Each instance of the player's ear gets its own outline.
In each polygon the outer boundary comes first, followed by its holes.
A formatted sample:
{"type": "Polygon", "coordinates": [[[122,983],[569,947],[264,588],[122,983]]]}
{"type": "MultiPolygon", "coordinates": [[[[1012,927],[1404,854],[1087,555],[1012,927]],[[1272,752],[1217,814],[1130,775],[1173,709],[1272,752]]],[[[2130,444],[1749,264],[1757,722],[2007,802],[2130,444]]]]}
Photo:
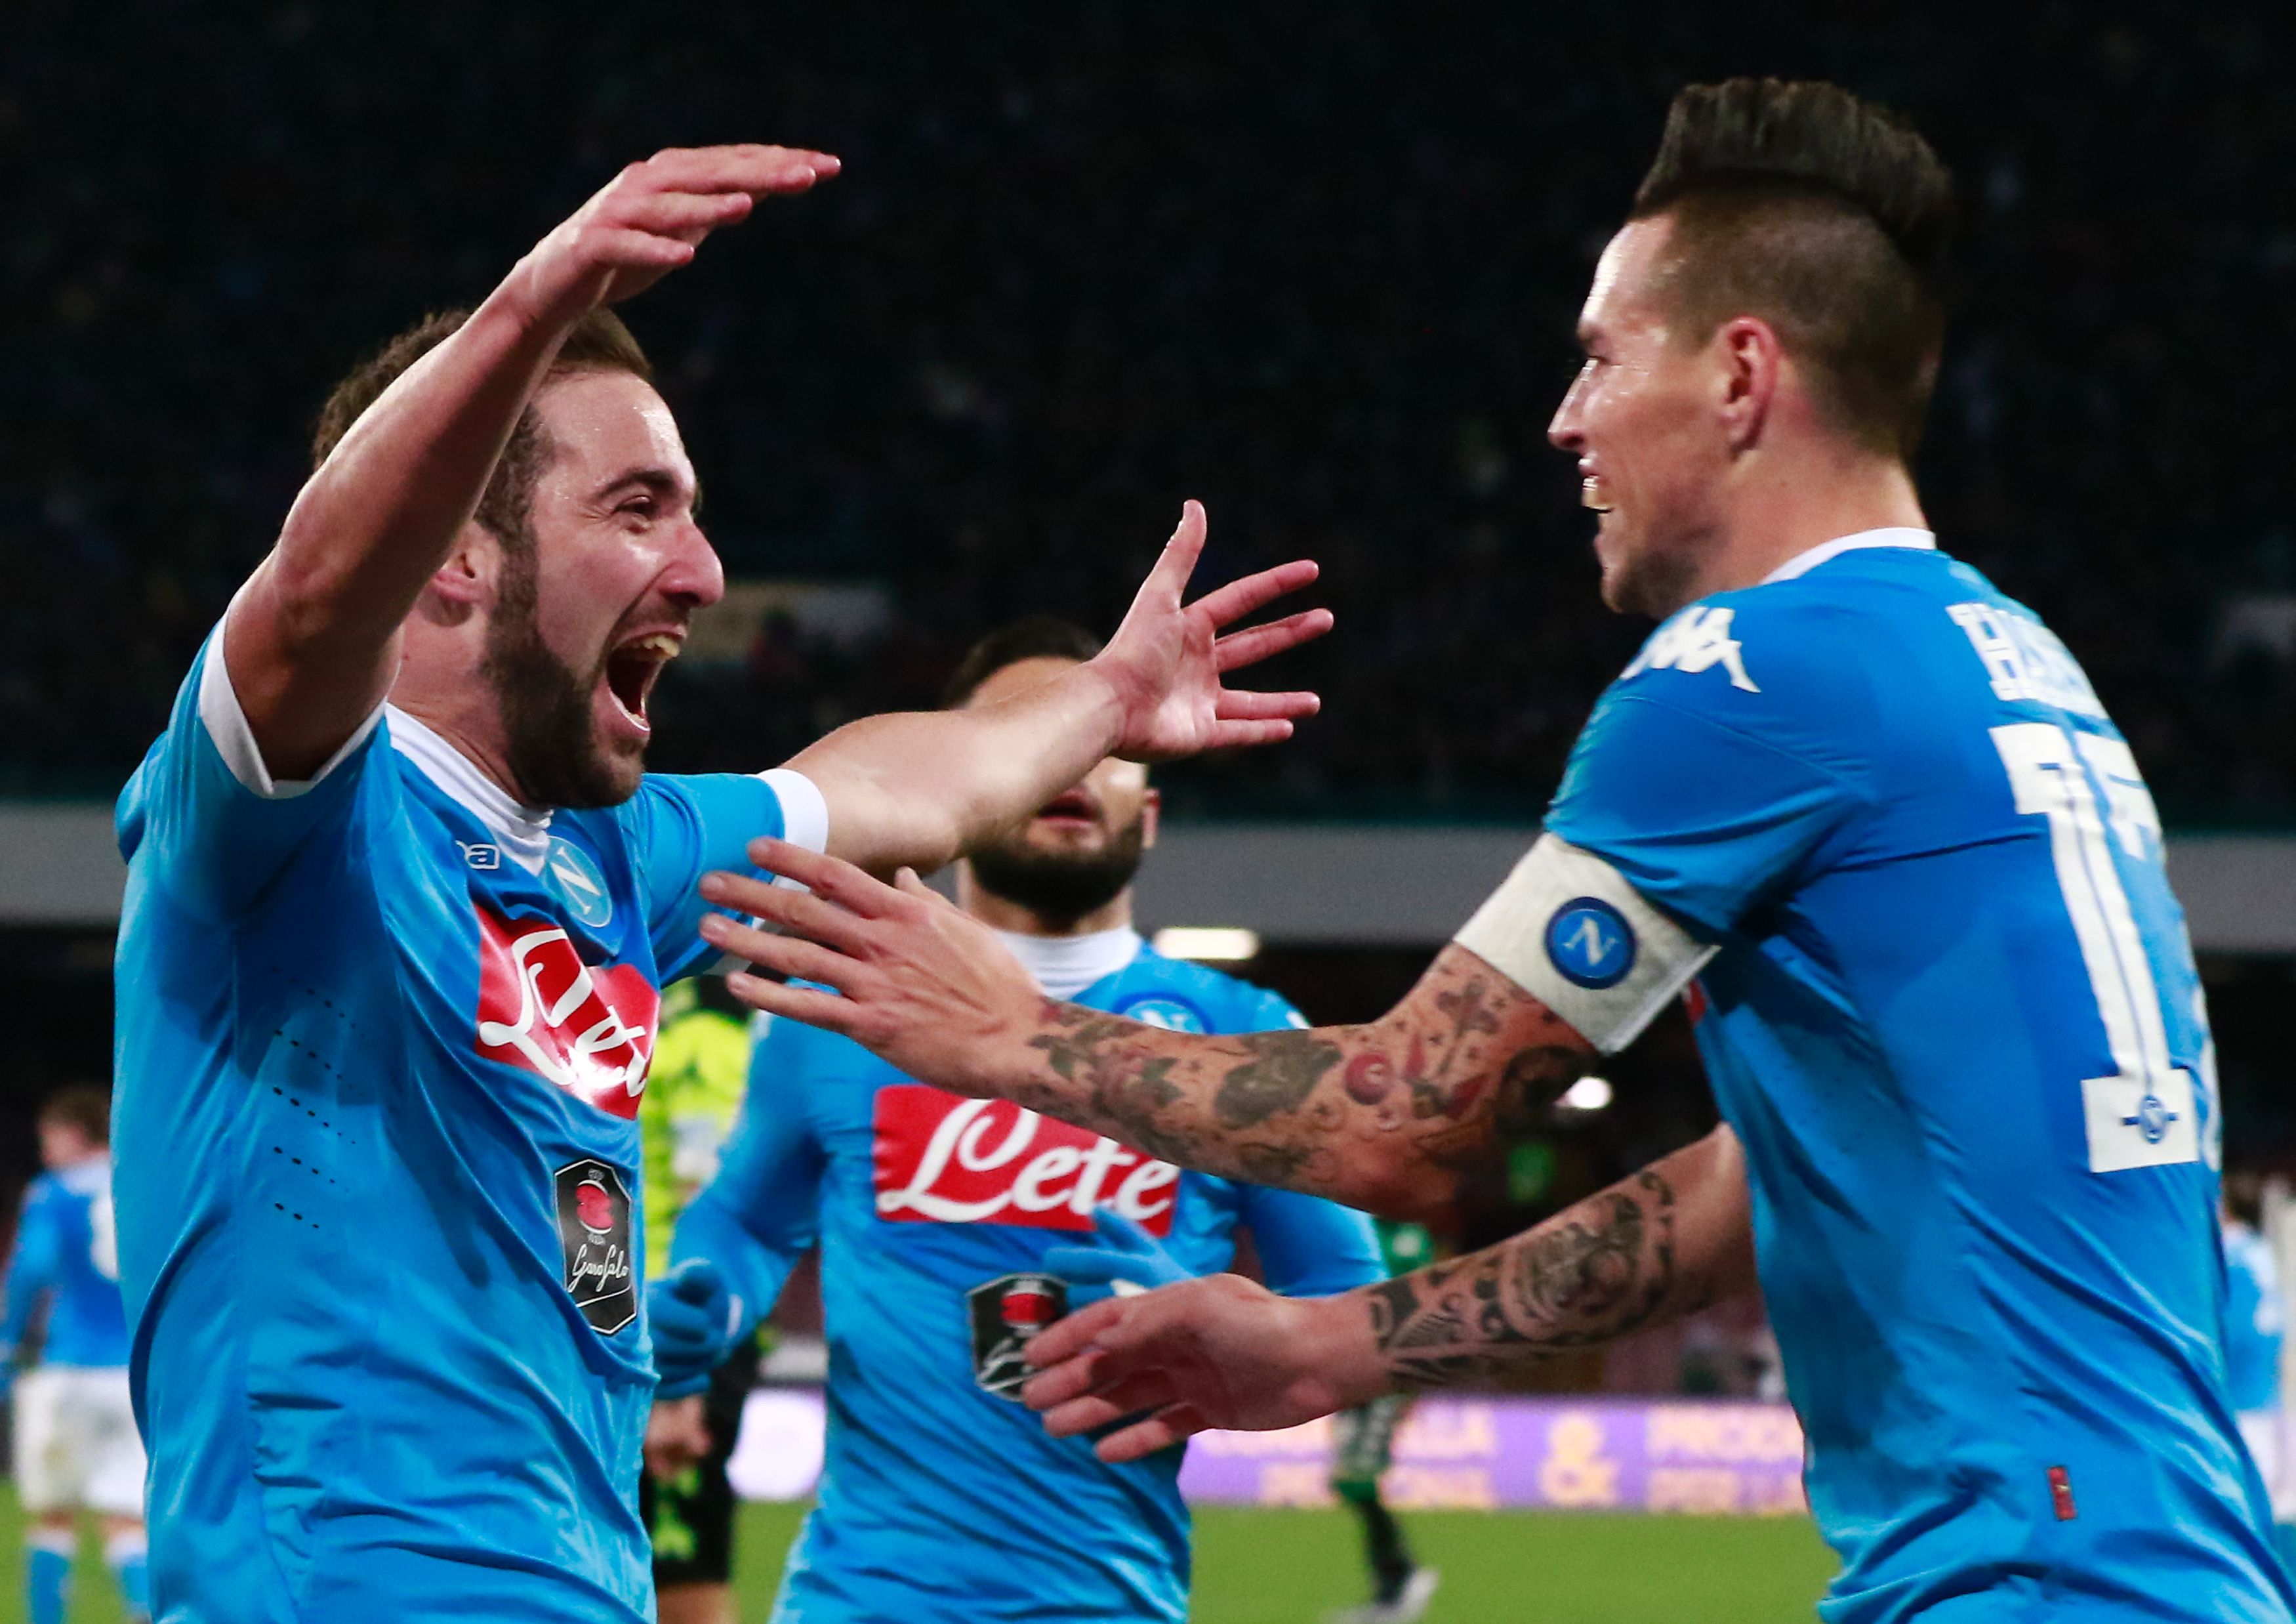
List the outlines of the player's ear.
{"type": "Polygon", "coordinates": [[[1141,814],[1142,848],[1144,851],[1153,849],[1156,844],[1159,831],[1160,809],[1160,791],[1152,786],[1144,791],[1141,814]]]}
{"type": "Polygon", "coordinates": [[[1714,388],[1716,407],[1733,452],[1750,449],[1761,439],[1786,360],[1775,328],[1757,316],[1738,316],[1719,325],[1709,348],[1715,365],[1714,388]]]}
{"type": "Polygon", "coordinates": [[[502,554],[499,540],[481,524],[471,520],[463,525],[454,550],[430,578],[427,593],[451,619],[458,619],[493,603],[501,570],[502,554]]]}

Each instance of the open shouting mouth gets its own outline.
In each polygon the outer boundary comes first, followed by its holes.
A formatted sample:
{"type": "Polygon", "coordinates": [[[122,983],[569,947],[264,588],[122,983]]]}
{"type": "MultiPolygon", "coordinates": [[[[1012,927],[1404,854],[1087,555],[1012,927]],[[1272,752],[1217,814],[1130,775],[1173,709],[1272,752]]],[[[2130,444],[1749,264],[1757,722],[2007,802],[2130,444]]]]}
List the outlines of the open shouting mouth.
{"type": "Polygon", "coordinates": [[[680,633],[656,631],[628,639],[610,650],[604,666],[604,682],[609,696],[630,725],[641,734],[651,734],[647,708],[649,697],[667,664],[680,652],[683,638],[680,633]]]}

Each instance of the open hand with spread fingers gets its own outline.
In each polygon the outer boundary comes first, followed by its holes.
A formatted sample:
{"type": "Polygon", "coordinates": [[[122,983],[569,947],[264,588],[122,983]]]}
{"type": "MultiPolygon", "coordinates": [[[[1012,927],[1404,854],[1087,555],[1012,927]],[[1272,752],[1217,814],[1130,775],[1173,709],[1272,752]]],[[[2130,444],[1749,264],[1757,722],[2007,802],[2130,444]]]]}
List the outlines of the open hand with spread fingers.
{"type": "Polygon", "coordinates": [[[1110,1297],[1058,1322],[1027,1345],[1026,1357],[1040,1369],[1021,1391],[1054,1436],[1074,1436],[1132,1420],[1097,1441],[1095,1452],[1111,1464],[1136,1460],[1207,1429],[1272,1430],[1292,1426],[1365,1401],[1388,1386],[1362,1302],[1351,1297],[1288,1300],[1234,1275],[1218,1275],[1130,1296],[1110,1297]]]}
{"type": "Polygon", "coordinates": [[[1294,561],[1234,580],[1188,603],[1183,596],[1207,539],[1206,516],[1201,503],[1189,500],[1178,525],[1115,634],[1090,666],[1110,683],[1122,709],[1122,724],[1111,753],[1133,760],[1158,762],[1214,749],[1277,742],[1290,737],[1296,719],[1316,714],[1320,701],[1310,692],[1261,693],[1228,688],[1225,676],[1322,636],[1333,625],[1331,611],[1315,607],[1260,626],[1227,629],[1275,599],[1314,582],[1319,568],[1310,561],[1294,561]]]}

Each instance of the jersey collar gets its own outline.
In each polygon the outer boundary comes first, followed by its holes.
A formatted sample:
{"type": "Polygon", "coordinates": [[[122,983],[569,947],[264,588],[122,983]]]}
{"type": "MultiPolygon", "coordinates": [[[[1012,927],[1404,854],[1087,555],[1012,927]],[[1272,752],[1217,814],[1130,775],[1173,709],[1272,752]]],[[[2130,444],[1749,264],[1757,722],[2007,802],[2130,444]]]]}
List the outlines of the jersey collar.
{"type": "Polygon", "coordinates": [[[1762,580],[1765,585],[1797,578],[1844,553],[1866,548],[1891,547],[1935,551],[1937,544],[1933,531],[1912,527],[1887,527],[1870,529],[1839,537],[1802,552],[1780,565],[1762,580]]]}
{"type": "Polygon", "coordinates": [[[1046,995],[1065,1000],[1130,965],[1144,946],[1138,932],[1126,926],[1112,930],[1070,937],[1043,937],[999,931],[996,932],[1046,995]]]}
{"type": "Polygon", "coordinates": [[[539,874],[548,854],[551,808],[524,807],[488,777],[438,733],[395,705],[386,707],[390,738],[394,748],[411,761],[440,791],[476,817],[500,842],[506,855],[529,873],[539,874]]]}

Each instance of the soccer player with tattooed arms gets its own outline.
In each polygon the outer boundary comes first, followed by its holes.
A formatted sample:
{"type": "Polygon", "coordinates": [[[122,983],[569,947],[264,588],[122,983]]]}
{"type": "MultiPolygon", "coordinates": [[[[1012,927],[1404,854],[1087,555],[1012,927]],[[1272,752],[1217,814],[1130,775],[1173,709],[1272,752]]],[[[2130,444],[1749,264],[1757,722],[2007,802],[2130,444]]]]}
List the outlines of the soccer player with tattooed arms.
{"type": "Polygon", "coordinates": [[[122,796],[118,827],[130,868],[118,956],[117,1215],[134,1402],[151,1454],[151,1589],[157,1617],[209,1624],[430,1620],[644,1623],[655,1612],[636,1474],[655,1374],[648,1322],[726,1312],[724,1286],[698,1269],[649,1289],[643,1278],[640,1106],[664,985],[713,964],[695,882],[764,833],[875,870],[943,864],[1046,801],[1110,753],[1144,760],[1285,737],[1313,696],[1234,693],[1222,674],[1324,630],[1320,610],[1222,636],[1223,627],[1314,576],[1304,563],[1259,574],[1183,605],[1204,522],[1193,505],[1104,651],[998,704],[856,722],[763,775],[647,775],[648,693],[724,578],[697,521],[697,479],[636,340],[608,308],[647,288],[766,197],[805,191],[838,170],[824,153],[737,145],[666,152],[630,167],[529,253],[474,312],[425,321],[342,383],[321,416],[314,473],[184,683],[171,721],[122,796]]]}
{"type": "Polygon", "coordinates": [[[1578,329],[1587,357],[1548,432],[1578,463],[1608,605],[1661,621],[1587,723],[1538,843],[1392,1013],[1365,1026],[1226,1037],[1165,1031],[1043,997],[986,931],[923,890],[780,845],[753,854],[814,895],[713,874],[703,895],[791,934],[706,919],[712,942],[842,996],[743,976],[733,985],[757,1006],[852,1035],[906,1072],[958,1092],[1010,1097],[1195,1169],[1323,1193],[1398,1218],[1436,1213],[1570,1082],[1685,992],[1726,1126],[1509,1243],[1331,1299],[1291,1301],[1222,1275],[1086,1308],[1036,1339],[1029,1398],[1061,1435],[1097,1431],[1107,1459],[1134,1459],[1206,1427],[1267,1428],[1617,1338],[1760,1283],[1808,1442],[1811,1507],[1845,1564],[1821,1611],[1832,1621],[2289,1620],[2292,1595],[2225,1390],[2217,1107],[2202,992],[2142,776],[2075,660],[2037,617],[1936,545],[1908,466],[1939,363],[1950,177],[1910,127],[1832,86],[1742,80],[1683,93],[1627,221],[1603,253],[1578,329]]]}

